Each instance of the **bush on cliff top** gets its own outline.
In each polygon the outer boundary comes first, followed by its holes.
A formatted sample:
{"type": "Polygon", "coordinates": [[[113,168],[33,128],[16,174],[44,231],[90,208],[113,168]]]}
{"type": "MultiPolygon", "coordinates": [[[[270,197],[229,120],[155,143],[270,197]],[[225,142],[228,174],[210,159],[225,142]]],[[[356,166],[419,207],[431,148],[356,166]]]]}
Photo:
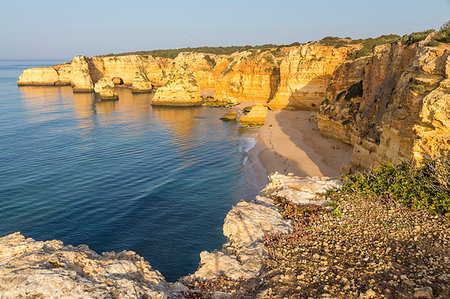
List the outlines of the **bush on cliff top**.
{"type": "Polygon", "coordinates": [[[450,216],[450,154],[447,153],[436,159],[432,159],[426,160],[421,166],[415,166],[410,163],[402,163],[396,166],[390,164],[386,164],[374,169],[348,176],[344,178],[344,185],[340,192],[347,193],[356,193],[368,196],[374,196],[387,201],[394,200],[416,209],[426,209],[432,212],[450,216]]]}
{"type": "Polygon", "coordinates": [[[294,43],[289,45],[280,45],[268,44],[252,46],[248,45],[243,46],[211,47],[200,47],[192,48],[188,47],[186,48],[172,49],[152,50],[144,51],[126,52],[117,54],[111,53],[103,56],[114,56],[137,55],[150,55],[156,57],[170,58],[172,59],[176,57],[179,53],[184,52],[195,52],[208,54],[229,55],[236,52],[259,49],[264,51],[265,50],[275,49],[276,50],[283,47],[299,45],[299,43],[294,43]]]}
{"type": "Polygon", "coordinates": [[[450,21],[448,21],[440,28],[439,35],[436,39],[437,41],[441,42],[450,43],[450,21]]]}

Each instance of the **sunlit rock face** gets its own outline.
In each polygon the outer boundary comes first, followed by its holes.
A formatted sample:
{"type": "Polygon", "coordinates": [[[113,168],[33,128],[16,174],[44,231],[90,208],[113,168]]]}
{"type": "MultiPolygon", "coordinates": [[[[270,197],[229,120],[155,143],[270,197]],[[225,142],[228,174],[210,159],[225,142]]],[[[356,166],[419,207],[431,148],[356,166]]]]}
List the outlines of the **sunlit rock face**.
{"type": "Polygon", "coordinates": [[[71,82],[74,92],[94,92],[94,83],[92,79],[91,74],[89,69],[88,58],[81,56],[76,56],[73,60],[71,64],[71,82]]]}
{"type": "Polygon", "coordinates": [[[170,59],[145,55],[104,56],[94,57],[76,56],[72,62],[63,64],[48,68],[37,68],[24,71],[18,82],[19,85],[72,85],[75,92],[92,91],[93,85],[103,77],[116,78],[137,92],[147,92],[151,90],[150,85],[157,88],[164,86],[177,73],[183,72],[193,75],[201,92],[210,91],[218,101],[231,104],[235,104],[243,102],[270,103],[274,108],[291,107],[304,109],[317,110],[318,104],[323,98],[330,76],[333,71],[357,45],[348,46],[337,48],[311,43],[295,47],[287,47],[275,48],[263,51],[254,49],[235,53],[228,55],[219,55],[190,52],[181,53],[174,59],[170,59]]]}
{"type": "Polygon", "coordinates": [[[118,99],[118,94],[114,91],[115,85],[112,78],[107,77],[103,77],[103,78],[96,82],[94,87],[94,91],[99,94],[100,98],[106,100],[114,100],[118,99]]]}
{"type": "Polygon", "coordinates": [[[282,108],[308,110],[321,110],[318,117],[319,129],[323,135],[355,146],[351,162],[354,167],[368,168],[384,162],[398,163],[413,158],[418,161],[450,148],[449,137],[449,45],[442,43],[428,47],[429,39],[409,46],[396,43],[375,47],[371,56],[350,60],[351,54],[361,48],[362,44],[349,44],[337,47],[313,42],[297,46],[268,49],[263,51],[254,49],[234,53],[230,55],[217,55],[191,52],[179,54],[175,59],[171,59],[141,55],[93,57],[76,56],[72,62],[50,67],[25,70],[18,80],[18,85],[72,85],[74,92],[93,91],[94,84],[104,77],[115,78],[136,92],[148,92],[159,88],[153,101],[153,105],[200,105],[202,93],[206,104],[217,105],[226,105],[250,102],[265,104],[272,109],[282,108]],[[214,98],[205,96],[207,90],[214,98]]]}
{"type": "Polygon", "coordinates": [[[332,46],[327,46],[316,43],[309,43],[300,46],[290,48],[281,62],[280,67],[280,83],[275,98],[269,103],[273,107],[281,107],[279,108],[291,107],[295,109],[308,110],[318,110],[320,104],[325,97],[326,89],[336,68],[344,62],[352,51],[360,47],[357,45],[345,46],[337,48],[332,46]]]}
{"type": "Polygon", "coordinates": [[[131,251],[123,251],[119,253],[109,252],[100,255],[91,250],[85,244],[76,247],[69,245],[65,246],[61,241],[55,240],[43,242],[24,237],[19,232],[0,238],[0,298],[145,298],[170,298],[170,293],[167,289],[167,284],[161,274],[150,266],[142,257],[131,251]]]}
{"type": "Polygon", "coordinates": [[[228,60],[217,66],[222,68],[218,80],[214,97],[220,100],[224,100],[232,103],[253,102],[266,103],[272,99],[277,90],[279,82],[279,70],[278,66],[280,58],[270,51],[250,50],[229,55],[228,60]]]}
{"type": "Polygon", "coordinates": [[[268,108],[262,105],[256,105],[251,108],[251,109],[248,114],[241,116],[238,121],[239,124],[247,126],[256,126],[263,125],[267,116],[268,112],[268,108]]]}
{"type": "Polygon", "coordinates": [[[167,81],[166,85],[162,86],[156,91],[155,95],[152,100],[152,105],[177,106],[197,106],[202,104],[202,100],[199,86],[192,72],[191,73],[187,67],[182,70],[176,73],[167,81]]]}
{"type": "Polygon", "coordinates": [[[319,114],[319,129],[324,136],[354,145],[352,160],[353,167],[370,168],[384,162],[397,163],[413,159],[419,161],[426,157],[436,156],[441,150],[448,151],[450,147],[450,91],[449,87],[450,63],[450,45],[441,43],[437,46],[427,46],[428,41],[425,41],[408,46],[400,44],[388,44],[376,47],[372,56],[344,64],[335,72],[327,93],[327,99],[321,106],[319,114]]]}
{"type": "Polygon", "coordinates": [[[19,86],[34,86],[32,85],[41,86],[55,86],[59,78],[57,70],[53,67],[42,67],[29,69],[24,70],[20,76],[18,82],[17,82],[19,86]]]}

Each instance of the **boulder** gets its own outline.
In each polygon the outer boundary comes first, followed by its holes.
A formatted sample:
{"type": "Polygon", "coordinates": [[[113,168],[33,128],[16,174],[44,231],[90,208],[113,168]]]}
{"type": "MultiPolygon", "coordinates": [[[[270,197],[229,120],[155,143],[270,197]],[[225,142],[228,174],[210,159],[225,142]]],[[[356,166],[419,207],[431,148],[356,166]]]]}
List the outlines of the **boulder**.
{"type": "Polygon", "coordinates": [[[256,126],[263,125],[267,116],[268,112],[268,108],[263,105],[256,105],[254,106],[253,106],[248,114],[242,116],[238,121],[239,124],[247,126],[256,126]]]}

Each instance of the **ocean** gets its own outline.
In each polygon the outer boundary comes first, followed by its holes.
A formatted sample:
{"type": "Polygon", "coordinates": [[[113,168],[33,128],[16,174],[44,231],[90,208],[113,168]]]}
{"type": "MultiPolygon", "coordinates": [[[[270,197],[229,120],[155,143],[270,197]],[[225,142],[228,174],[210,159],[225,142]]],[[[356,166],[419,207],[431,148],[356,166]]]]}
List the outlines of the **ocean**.
{"type": "Polygon", "coordinates": [[[63,61],[25,60],[0,60],[0,237],[18,231],[37,240],[57,239],[72,245],[86,244],[96,252],[131,250],[141,255],[170,282],[197,270],[200,251],[219,249],[226,240],[222,233],[223,221],[227,213],[237,201],[253,199],[259,188],[248,182],[244,166],[248,150],[254,145],[255,128],[241,128],[232,122],[224,122],[218,119],[226,110],[222,108],[197,107],[193,108],[151,107],[152,94],[132,94],[129,89],[119,89],[119,101],[98,101],[93,94],[73,94],[70,87],[17,87],[16,81],[24,68],[53,65],[63,61]]]}

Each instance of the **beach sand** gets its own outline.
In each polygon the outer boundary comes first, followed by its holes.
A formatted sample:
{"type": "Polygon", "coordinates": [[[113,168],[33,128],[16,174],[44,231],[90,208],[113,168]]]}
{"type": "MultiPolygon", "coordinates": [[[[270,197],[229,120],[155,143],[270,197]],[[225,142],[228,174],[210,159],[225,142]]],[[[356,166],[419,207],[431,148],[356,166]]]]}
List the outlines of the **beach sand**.
{"type": "Polygon", "coordinates": [[[249,153],[248,160],[247,173],[254,173],[250,179],[255,180],[254,184],[263,186],[267,181],[267,175],[277,171],[283,174],[292,173],[299,176],[322,176],[334,177],[339,176],[339,171],[341,167],[349,164],[351,159],[352,147],[329,139],[325,139],[320,133],[316,121],[315,121],[317,113],[308,111],[293,111],[279,110],[269,112],[265,123],[259,130],[257,138],[258,143],[249,153]]]}

